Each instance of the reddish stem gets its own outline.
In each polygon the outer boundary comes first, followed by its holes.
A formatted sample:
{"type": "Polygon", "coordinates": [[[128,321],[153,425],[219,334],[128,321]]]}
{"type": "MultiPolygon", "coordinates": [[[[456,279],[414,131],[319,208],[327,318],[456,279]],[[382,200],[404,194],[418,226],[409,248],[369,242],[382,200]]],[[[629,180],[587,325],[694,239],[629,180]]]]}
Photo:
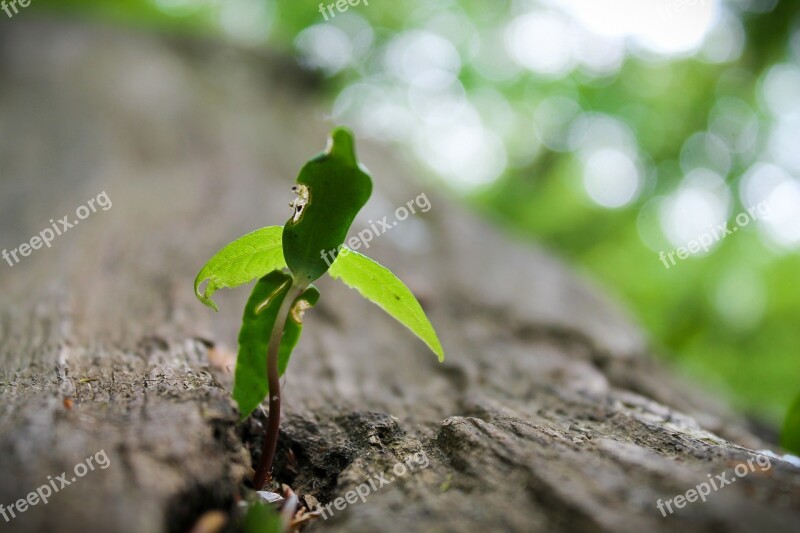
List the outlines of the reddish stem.
{"type": "Polygon", "coordinates": [[[272,330],[267,352],[267,373],[269,393],[269,411],[260,460],[253,481],[254,486],[256,490],[262,490],[267,481],[270,477],[279,434],[281,401],[280,378],[278,364],[280,343],[289,314],[296,298],[301,295],[305,288],[294,284],[290,288],[280,307],[272,330]]]}

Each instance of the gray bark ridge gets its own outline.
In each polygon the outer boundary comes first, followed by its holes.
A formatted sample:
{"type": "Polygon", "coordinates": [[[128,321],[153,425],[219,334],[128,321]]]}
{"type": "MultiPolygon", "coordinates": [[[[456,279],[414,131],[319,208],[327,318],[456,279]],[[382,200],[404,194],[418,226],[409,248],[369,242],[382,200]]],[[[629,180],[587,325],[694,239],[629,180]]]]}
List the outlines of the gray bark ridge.
{"type": "MultiPolygon", "coordinates": [[[[284,59],[213,43],[161,37],[118,28],[26,16],[0,32],[0,136],[14,141],[0,143],[3,247],[15,247],[104,190],[114,203],[0,274],[0,504],[8,507],[63,473],[77,480],[0,526],[1,531],[186,531],[207,510],[234,511],[259,446],[263,412],[240,424],[230,396],[230,366],[246,288],[219,295],[220,313],[212,313],[194,300],[190,284],[205,260],[223,244],[252,229],[283,222],[289,215],[290,188],[302,163],[322,147],[329,124],[312,101],[315,80],[291,68],[284,59]],[[109,465],[74,476],[76,466],[103,451],[109,465]]],[[[800,469],[778,458],[697,501],[677,508],[675,498],[720,474],[728,476],[770,447],[753,434],[745,420],[693,385],[681,383],[654,360],[638,327],[593,285],[530,243],[516,242],[433,191],[394,150],[361,141],[360,155],[375,177],[375,194],[352,228],[357,231],[424,193],[432,205],[373,241],[366,253],[392,268],[419,297],[439,332],[448,357],[443,365],[403,328],[333,279],[320,282],[321,302],[306,315],[306,329],[285,378],[284,416],[275,476],[325,506],[369,485],[369,494],[311,525],[309,530],[376,531],[796,531],[800,518],[800,469]],[[662,517],[658,501],[672,500],[673,513],[662,517]]]]}

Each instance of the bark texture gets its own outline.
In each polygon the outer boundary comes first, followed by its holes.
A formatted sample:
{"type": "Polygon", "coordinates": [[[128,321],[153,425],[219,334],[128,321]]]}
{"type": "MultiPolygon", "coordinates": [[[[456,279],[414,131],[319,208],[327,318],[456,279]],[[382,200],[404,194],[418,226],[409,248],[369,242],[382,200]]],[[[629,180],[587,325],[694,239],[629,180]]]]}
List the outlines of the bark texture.
{"type": "MultiPolygon", "coordinates": [[[[240,425],[229,393],[237,327],[248,289],[218,294],[221,312],[216,315],[193,299],[191,284],[202,263],[224,243],[254,228],[284,222],[289,215],[290,187],[302,162],[322,148],[329,126],[313,95],[314,81],[282,59],[211,43],[171,39],[124,29],[36,19],[26,13],[0,30],[0,216],[3,248],[16,247],[89,200],[104,191],[113,202],[14,266],[0,266],[0,502],[6,507],[57,476],[103,449],[110,461],[8,522],[0,518],[2,531],[186,531],[206,510],[233,510],[260,444],[263,413],[240,425]]],[[[652,359],[642,333],[597,289],[539,248],[507,238],[416,179],[419,173],[391,149],[361,142],[360,155],[375,177],[375,195],[353,227],[357,231],[425,192],[433,208],[402,223],[371,243],[368,254],[392,268],[419,296],[441,336],[448,358],[441,366],[418,340],[352,291],[331,280],[321,281],[321,303],[306,315],[305,331],[285,379],[284,414],[275,476],[326,504],[379,474],[397,479],[312,527],[316,531],[796,531],[800,522],[800,470],[775,458],[769,471],[756,471],[665,518],[655,505],[733,468],[767,447],[740,418],[699,389],[679,382],[652,359]],[[430,464],[396,476],[395,464],[423,451],[430,464]]]]}

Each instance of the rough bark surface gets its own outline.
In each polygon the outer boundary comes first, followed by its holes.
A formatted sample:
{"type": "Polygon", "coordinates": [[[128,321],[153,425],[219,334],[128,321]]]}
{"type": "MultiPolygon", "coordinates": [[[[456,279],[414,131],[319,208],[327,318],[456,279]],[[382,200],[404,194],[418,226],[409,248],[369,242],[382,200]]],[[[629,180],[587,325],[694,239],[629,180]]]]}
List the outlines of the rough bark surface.
{"type": "MultiPolygon", "coordinates": [[[[185,531],[208,509],[232,510],[258,450],[263,413],[240,425],[229,395],[237,326],[248,289],[218,295],[222,312],[214,314],[195,301],[190,284],[205,259],[231,238],[264,225],[282,224],[289,214],[290,187],[303,161],[322,147],[328,127],[309,93],[314,81],[279,59],[209,43],[169,39],[122,29],[35,19],[25,14],[0,30],[0,216],[3,248],[17,246],[100,193],[106,191],[114,207],[94,214],[12,268],[4,263],[0,275],[0,503],[7,506],[102,449],[112,461],[8,522],[0,518],[2,531],[185,531]]],[[[414,178],[418,173],[387,149],[361,142],[360,155],[375,177],[375,195],[353,229],[387,215],[424,192],[433,206],[374,241],[367,253],[389,266],[417,293],[440,333],[448,358],[441,366],[419,341],[353,292],[331,280],[322,281],[320,306],[307,314],[305,331],[285,380],[284,418],[276,476],[326,504],[380,473],[398,479],[312,528],[351,531],[796,531],[800,522],[800,470],[775,458],[769,471],[752,473],[665,518],[656,505],[746,461],[766,447],[743,420],[697,388],[680,383],[653,360],[641,332],[596,288],[540,249],[508,239],[414,178]],[[393,465],[423,450],[431,465],[395,477],[393,465]]]]}

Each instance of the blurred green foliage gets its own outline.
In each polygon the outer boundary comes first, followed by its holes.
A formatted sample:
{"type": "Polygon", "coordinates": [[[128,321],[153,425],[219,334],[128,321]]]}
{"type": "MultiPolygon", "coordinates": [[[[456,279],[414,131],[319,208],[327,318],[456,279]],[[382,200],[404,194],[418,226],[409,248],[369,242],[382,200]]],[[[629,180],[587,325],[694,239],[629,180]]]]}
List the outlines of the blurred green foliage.
{"type": "MultiPolygon", "coordinates": [[[[688,258],[667,270],[658,255],[681,245],[670,237],[665,207],[688,184],[692,156],[691,136],[698,132],[711,132],[723,145],[718,188],[731,197],[724,214],[729,221],[749,207],[742,198],[743,177],[761,161],[780,163],[792,153],[770,157],[771,136],[782,115],[764,98],[765,77],[776,64],[788,65],[790,82],[800,67],[800,3],[791,0],[663,1],[655,5],[659,18],[650,30],[673,24],[676,33],[694,24],[689,4],[711,6],[720,29],[715,46],[664,54],[647,51],[633,36],[589,42],[575,64],[559,73],[540,72],[552,66],[547,59],[565,51],[554,41],[536,41],[537,35],[568,28],[566,42],[574,54],[584,35],[574,13],[563,6],[581,2],[448,0],[362,1],[326,22],[317,0],[117,0],[39,0],[35,8],[74,12],[180,32],[199,33],[227,38],[248,46],[265,46],[297,55],[302,64],[323,72],[334,119],[352,125],[358,134],[398,143],[469,204],[512,232],[543,242],[616,293],[649,332],[660,353],[714,389],[728,392],[738,406],[777,423],[800,390],[800,299],[798,243],[776,243],[767,226],[757,221],[724,239],[706,255],[688,258]],[[633,199],[607,208],[593,198],[585,181],[587,159],[579,147],[557,147],[547,139],[561,128],[566,138],[579,117],[606,117],[630,130],[635,141],[628,149],[640,182],[633,199]],[[496,166],[467,180],[464,173],[477,165],[458,161],[483,146],[494,146],[487,154],[499,158],[496,166]],[[576,107],[576,115],[537,125],[544,102],[576,107]],[[449,106],[471,120],[447,130],[436,111],[449,106]],[[481,129],[454,148],[440,143],[447,134],[467,130],[465,123],[481,129]],[[735,149],[750,128],[755,132],[750,147],[735,149]],[[436,86],[451,73],[455,76],[444,89],[436,86]],[[607,58],[624,47],[617,64],[607,58]],[[517,58],[508,59],[516,38],[517,58]],[[513,33],[519,21],[530,24],[513,33]],[[429,136],[414,133],[424,128],[429,136]]],[[[796,186],[798,168],[783,168],[796,186]]],[[[784,207],[783,225],[798,222],[784,207]]],[[[630,15],[622,13],[608,19],[610,25],[630,15]]],[[[779,97],[791,99],[792,83],[779,97]]],[[[696,213],[684,210],[683,218],[691,219],[696,213]]]]}
{"type": "Polygon", "coordinates": [[[795,403],[791,407],[786,417],[782,432],[781,445],[794,454],[800,455],[800,396],[795,403]]]}

